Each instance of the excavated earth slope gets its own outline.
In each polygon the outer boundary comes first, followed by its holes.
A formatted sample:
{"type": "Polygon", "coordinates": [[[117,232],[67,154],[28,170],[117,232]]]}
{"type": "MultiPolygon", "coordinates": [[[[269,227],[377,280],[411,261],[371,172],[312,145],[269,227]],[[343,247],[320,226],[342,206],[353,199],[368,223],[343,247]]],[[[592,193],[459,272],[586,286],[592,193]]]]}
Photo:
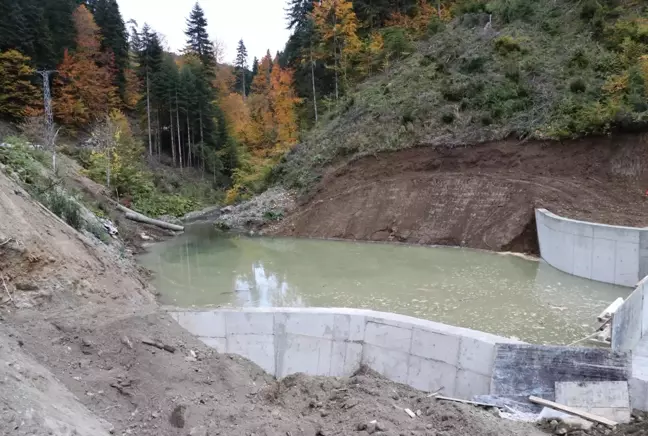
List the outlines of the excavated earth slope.
{"type": "Polygon", "coordinates": [[[300,236],[463,246],[486,249],[537,252],[537,239],[535,235],[534,208],[544,207],[555,213],[572,218],[619,225],[638,226],[648,225],[648,171],[648,139],[644,136],[629,135],[606,138],[591,138],[563,143],[504,141],[469,147],[443,148],[422,147],[361,158],[347,163],[339,164],[325,175],[311,197],[270,232],[279,235],[300,236]]]}

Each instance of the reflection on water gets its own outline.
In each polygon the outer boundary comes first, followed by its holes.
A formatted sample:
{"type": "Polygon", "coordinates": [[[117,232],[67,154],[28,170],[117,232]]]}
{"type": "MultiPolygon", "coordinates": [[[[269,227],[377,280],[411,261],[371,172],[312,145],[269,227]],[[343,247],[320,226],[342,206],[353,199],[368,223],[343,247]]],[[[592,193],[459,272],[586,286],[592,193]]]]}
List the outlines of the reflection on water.
{"type": "Polygon", "coordinates": [[[155,282],[163,303],[184,307],[199,306],[237,306],[258,307],[281,306],[352,307],[399,313],[522,339],[529,342],[561,344],[577,340],[593,331],[596,316],[617,297],[626,297],[632,290],[582,279],[562,273],[543,263],[518,257],[457,248],[439,248],[282,238],[253,238],[218,234],[209,227],[194,227],[180,237],[152,246],[150,252],[140,258],[142,264],[156,272],[155,282]]]}

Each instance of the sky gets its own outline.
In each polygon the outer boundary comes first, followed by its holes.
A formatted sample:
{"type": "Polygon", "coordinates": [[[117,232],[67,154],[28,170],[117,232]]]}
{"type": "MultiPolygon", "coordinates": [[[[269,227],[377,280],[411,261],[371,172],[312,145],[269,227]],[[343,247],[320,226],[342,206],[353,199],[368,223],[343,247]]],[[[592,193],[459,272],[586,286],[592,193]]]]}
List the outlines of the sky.
{"type": "MultiPolygon", "coordinates": [[[[208,30],[211,40],[216,39],[224,43],[225,49],[224,62],[234,63],[238,41],[243,38],[248,52],[250,66],[254,56],[261,58],[269,48],[272,55],[283,49],[290,33],[286,28],[285,12],[286,0],[201,0],[199,3],[204,10],[208,23],[208,30]]],[[[117,0],[125,23],[132,19],[141,27],[145,22],[161,35],[165,37],[167,48],[178,53],[186,43],[184,32],[186,26],[185,22],[196,0],[117,0]]]]}

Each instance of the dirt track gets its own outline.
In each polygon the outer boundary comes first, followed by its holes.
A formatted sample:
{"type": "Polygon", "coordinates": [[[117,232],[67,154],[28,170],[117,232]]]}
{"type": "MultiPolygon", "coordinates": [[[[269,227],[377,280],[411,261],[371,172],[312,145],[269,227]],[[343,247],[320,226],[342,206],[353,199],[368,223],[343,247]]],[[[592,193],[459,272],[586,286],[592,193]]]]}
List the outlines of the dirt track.
{"type": "Polygon", "coordinates": [[[648,225],[648,200],[645,195],[648,185],[648,140],[637,135],[611,138],[587,139],[563,144],[532,142],[522,143],[509,141],[449,149],[423,147],[362,158],[347,164],[340,164],[323,178],[313,196],[270,233],[283,235],[464,246],[494,250],[537,251],[533,208],[542,207],[567,217],[619,225],[640,226],[648,225]]]}

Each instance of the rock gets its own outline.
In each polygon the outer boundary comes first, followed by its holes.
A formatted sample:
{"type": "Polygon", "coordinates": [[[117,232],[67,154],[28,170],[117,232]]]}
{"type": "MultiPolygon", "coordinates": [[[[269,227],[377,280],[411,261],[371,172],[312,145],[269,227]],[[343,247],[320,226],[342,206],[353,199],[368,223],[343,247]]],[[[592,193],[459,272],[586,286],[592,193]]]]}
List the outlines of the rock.
{"type": "Polygon", "coordinates": [[[185,419],[186,405],[179,405],[175,407],[170,416],[169,421],[174,427],[179,428],[184,428],[185,424],[185,419]]]}
{"type": "Polygon", "coordinates": [[[19,282],[15,284],[15,286],[17,290],[26,291],[35,291],[39,289],[38,285],[34,284],[35,283],[23,282],[19,282]]]}
{"type": "Polygon", "coordinates": [[[567,434],[568,431],[566,427],[561,425],[556,429],[554,433],[559,436],[567,434]]]}
{"type": "Polygon", "coordinates": [[[374,420],[367,424],[366,429],[367,433],[372,434],[376,432],[377,428],[377,421],[374,420]]]}
{"type": "Polygon", "coordinates": [[[226,214],[231,213],[234,211],[234,207],[232,206],[226,206],[222,208],[221,207],[220,211],[222,214],[226,214]]]}
{"type": "Polygon", "coordinates": [[[356,430],[359,431],[363,431],[367,429],[367,423],[361,422],[356,425],[356,430]]]}

